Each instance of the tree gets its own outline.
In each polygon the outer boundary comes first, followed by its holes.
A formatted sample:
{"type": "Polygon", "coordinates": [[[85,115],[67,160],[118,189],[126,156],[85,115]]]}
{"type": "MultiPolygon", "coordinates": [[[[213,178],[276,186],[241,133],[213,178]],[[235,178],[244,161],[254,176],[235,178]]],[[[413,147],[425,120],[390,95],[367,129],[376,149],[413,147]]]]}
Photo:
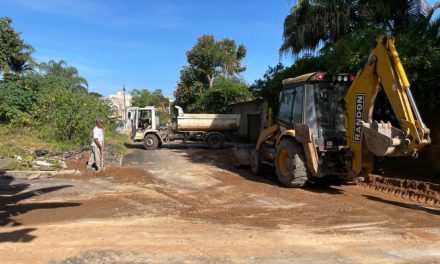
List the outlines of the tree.
{"type": "Polygon", "coordinates": [[[50,60],[50,61],[42,63],[39,66],[40,70],[47,76],[54,79],[62,80],[65,86],[70,89],[80,91],[88,91],[88,84],[87,80],[79,75],[78,71],[75,67],[67,65],[67,62],[63,60],[58,61],[50,60]]]}
{"type": "Polygon", "coordinates": [[[299,1],[292,7],[291,12],[285,19],[284,24],[283,39],[283,43],[280,49],[281,54],[292,53],[295,57],[304,52],[314,51],[319,47],[327,47],[351,33],[370,28],[374,28],[383,33],[390,33],[395,34],[401,31],[421,16],[425,16],[429,10],[428,6],[424,0],[326,0],[306,1],[299,1]]]}
{"type": "Polygon", "coordinates": [[[29,44],[24,43],[24,41],[20,38],[20,34],[15,31],[12,27],[12,19],[5,17],[0,17],[0,73],[6,73],[11,71],[19,73],[32,68],[36,64],[31,56],[34,50],[29,44]]]}
{"type": "Polygon", "coordinates": [[[323,69],[323,60],[319,57],[308,56],[297,60],[293,66],[287,67],[281,64],[271,67],[267,70],[262,79],[256,80],[253,85],[250,86],[250,89],[255,97],[262,97],[268,102],[268,106],[272,108],[277,112],[278,106],[279,94],[283,87],[282,84],[282,80],[289,78],[295,77],[303,74],[321,70],[323,69]]]}
{"type": "Polygon", "coordinates": [[[196,110],[200,112],[215,113],[226,113],[230,112],[230,105],[236,103],[246,101],[251,98],[251,93],[250,93],[247,85],[244,81],[237,78],[228,78],[220,77],[215,80],[212,88],[204,92],[201,96],[197,101],[195,105],[196,110]]]}
{"type": "Polygon", "coordinates": [[[216,78],[220,77],[225,78],[234,78],[246,69],[241,63],[242,59],[246,56],[246,49],[244,45],[237,45],[235,41],[227,38],[222,40],[216,41],[212,35],[202,35],[192,49],[187,52],[187,57],[188,65],[184,66],[180,73],[180,80],[174,93],[176,99],[175,104],[180,106],[189,111],[197,109],[194,105],[204,92],[212,88],[216,78]]]}
{"type": "Polygon", "coordinates": [[[182,107],[187,110],[192,104],[194,104],[201,95],[204,90],[204,82],[202,81],[206,79],[206,76],[200,73],[191,66],[184,66],[180,73],[180,81],[177,85],[176,89],[174,92],[174,96],[176,99],[174,104],[182,107]]]}
{"type": "Polygon", "coordinates": [[[158,108],[162,108],[166,105],[168,105],[168,100],[163,94],[161,89],[156,89],[152,92],[146,89],[135,89],[131,91],[132,101],[132,105],[137,107],[154,106],[158,108]]]}
{"type": "MultiPolygon", "coordinates": [[[[220,75],[224,77],[229,76],[233,76],[245,70],[245,67],[241,65],[241,61],[246,55],[246,48],[242,45],[237,46],[234,40],[228,39],[227,38],[216,42],[212,35],[202,35],[198,40],[195,46],[191,50],[187,52],[187,60],[191,69],[202,75],[206,78],[207,83],[203,83],[205,87],[211,88],[216,77],[220,75]]],[[[206,81],[202,79],[201,82],[206,81]]]]}

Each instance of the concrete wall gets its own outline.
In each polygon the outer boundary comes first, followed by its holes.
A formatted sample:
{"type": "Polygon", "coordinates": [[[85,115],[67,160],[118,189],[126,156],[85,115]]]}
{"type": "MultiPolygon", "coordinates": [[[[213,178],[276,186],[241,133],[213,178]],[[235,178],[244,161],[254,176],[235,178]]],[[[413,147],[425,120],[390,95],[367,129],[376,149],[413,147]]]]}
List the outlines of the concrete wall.
{"type": "Polygon", "coordinates": [[[264,119],[267,112],[267,103],[261,99],[258,99],[253,101],[245,102],[232,105],[232,114],[241,114],[240,121],[240,125],[238,133],[238,136],[240,139],[248,141],[249,139],[249,132],[248,130],[249,124],[248,115],[260,115],[260,124],[258,132],[262,130],[264,125],[264,119]]]}

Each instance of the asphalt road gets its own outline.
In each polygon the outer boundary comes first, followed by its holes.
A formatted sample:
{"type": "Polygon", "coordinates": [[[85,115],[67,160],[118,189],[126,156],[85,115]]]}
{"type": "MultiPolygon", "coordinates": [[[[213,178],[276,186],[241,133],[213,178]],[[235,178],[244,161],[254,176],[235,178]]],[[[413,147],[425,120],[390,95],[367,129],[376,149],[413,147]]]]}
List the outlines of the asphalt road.
{"type": "MultiPolygon", "coordinates": [[[[262,176],[254,176],[246,169],[233,168],[233,149],[213,151],[200,147],[177,147],[151,151],[135,148],[123,158],[123,167],[113,167],[101,174],[84,173],[80,176],[31,180],[2,177],[0,183],[0,229],[0,252],[0,263],[440,263],[440,208],[430,207],[355,185],[310,186],[300,189],[287,189],[279,187],[270,169],[262,176]]],[[[74,168],[83,168],[82,160],[69,165],[74,168]]]]}

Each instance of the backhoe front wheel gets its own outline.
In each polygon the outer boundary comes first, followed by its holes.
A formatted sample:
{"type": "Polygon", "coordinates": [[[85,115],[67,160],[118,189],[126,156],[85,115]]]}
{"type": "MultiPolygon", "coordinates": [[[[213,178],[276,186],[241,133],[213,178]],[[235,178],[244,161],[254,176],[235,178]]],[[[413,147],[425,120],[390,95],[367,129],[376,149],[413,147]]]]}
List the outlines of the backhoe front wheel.
{"type": "Polygon", "coordinates": [[[144,138],[144,145],[147,150],[152,150],[156,149],[159,145],[159,140],[157,136],[153,134],[146,134],[144,138]]]}
{"type": "Polygon", "coordinates": [[[305,185],[307,181],[308,177],[308,172],[307,168],[305,164],[305,156],[302,148],[300,144],[295,141],[291,139],[282,139],[277,148],[275,162],[276,172],[278,179],[283,186],[291,188],[296,187],[301,187],[305,185]]]}

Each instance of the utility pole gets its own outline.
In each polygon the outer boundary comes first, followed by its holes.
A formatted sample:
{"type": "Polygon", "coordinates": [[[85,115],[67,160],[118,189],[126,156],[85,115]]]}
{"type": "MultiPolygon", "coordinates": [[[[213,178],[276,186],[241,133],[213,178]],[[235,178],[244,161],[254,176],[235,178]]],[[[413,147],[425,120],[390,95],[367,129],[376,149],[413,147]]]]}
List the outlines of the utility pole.
{"type": "Polygon", "coordinates": [[[124,83],[123,85],[123,90],[122,88],[123,93],[123,97],[124,113],[124,129],[126,132],[127,128],[127,115],[126,102],[125,93],[126,91],[124,83]]]}

